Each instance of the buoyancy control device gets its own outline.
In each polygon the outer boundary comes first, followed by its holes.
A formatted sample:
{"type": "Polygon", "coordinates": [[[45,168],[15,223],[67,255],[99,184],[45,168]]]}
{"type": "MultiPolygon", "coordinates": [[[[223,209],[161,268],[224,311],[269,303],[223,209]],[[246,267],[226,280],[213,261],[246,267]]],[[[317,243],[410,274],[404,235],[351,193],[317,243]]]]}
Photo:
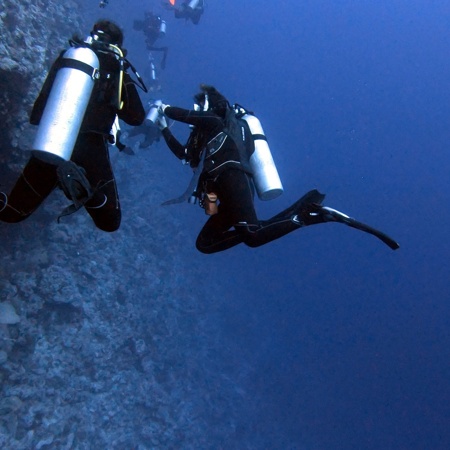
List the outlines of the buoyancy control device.
{"type": "Polygon", "coordinates": [[[70,160],[79,131],[96,82],[100,79],[100,65],[98,57],[92,47],[102,52],[114,54],[120,64],[116,110],[121,110],[123,106],[122,95],[123,79],[126,68],[130,67],[139,82],[132,81],[145,92],[149,92],[139,74],[131,63],[125,57],[119,46],[97,42],[90,36],[83,41],[70,41],[71,47],[64,53],[60,59],[57,72],[41,118],[32,148],[33,154],[38,158],[47,162],[54,164],[70,160]]]}
{"type": "Polygon", "coordinates": [[[44,109],[33,145],[33,152],[36,157],[51,163],[57,163],[61,158],[66,161],[70,160],[73,150],[95,82],[99,75],[99,59],[93,50],[87,46],[70,47],[62,56],[61,65],[57,73],[44,109]]]}
{"type": "MultiPolygon", "coordinates": [[[[254,183],[258,197],[262,200],[271,200],[276,198],[283,193],[283,187],[265,135],[261,124],[258,118],[252,113],[236,103],[233,107],[236,119],[245,121],[252,138],[253,143],[249,158],[250,166],[254,183]]],[[[245,129],[241,127],[242,138],[245,142],[245,129]]]]}
{"type": "MultiPolygon", "coordinates": [[[[240,105],[236,104],[226,112],[224,133],[234,140],[245,166],[245,161],[248,161],[249,171],[252,177],[258,197],[262,200],[271,200],[276,198],[283,193],[283,187],[275,164],[262,127],[260,122],[252,112],[248,111],[240,105]]],[[[195,169],[194,174],[188,187],[181,196],[163,203],[163,205],[169,205],[182,202],[187,200],[194,205],[201,194],[197,190],[199,179],[203,169],[203,165],[206,151],[203,151],[198,165],[194,165],[195,169]]],[[[208,96],[206,94],[204,105],[194,104],[194,111],[207,111],[209,108],[208,96]]],[[[222,132],[212,140],[222,139],[217,145],[223,145],[222,132]]]]}

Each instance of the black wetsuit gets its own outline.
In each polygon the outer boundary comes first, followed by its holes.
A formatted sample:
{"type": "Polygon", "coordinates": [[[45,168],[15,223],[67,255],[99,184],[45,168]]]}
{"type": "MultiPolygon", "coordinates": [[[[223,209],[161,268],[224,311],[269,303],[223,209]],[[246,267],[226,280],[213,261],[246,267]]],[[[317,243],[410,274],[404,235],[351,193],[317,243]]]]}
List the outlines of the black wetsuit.
{"type": "MultiPolygon", "coordinates": [[[[121,213],[116,184],[109,158],[108,142],[112,125],[116,115],[130,125],[140,125],[145,117],[145,112],[135,86],[128,74],[124,74],[122,90],[123,108],[118,110],[117,103],[118,83],[108,83],[104,80],[119,79],[119,62],[113,54],[96,51],[100,64],[100,80],[96,82],[72,153],[71,160],[86,171],[86,176],[95,194],[84,206],[98,228],[105,231],[114,231],[118,229],[121,221],[121,213]]],[[[12,223],[19,222],[30,216],[57,185],[58,181],[56,167],[33,156],[32,155],[4,205],[4,199],[0,198],[0,220],[12,223]]],[[[53,65],[32,110],[30,123],[38,125],[41,118],[57,72],[60,59],[58,58],[53,65]]]]}
{"type": "Polygon", "coordinates": [[[211,146],[207,143],[216,141],[218,136],[223,132],[225,126],[223,118],[210,111],[204,112],[188,110],[170,106],[165,109],[165,113],[170,119],[194,125],[193,130],[186,146],[181,145],[168,128],[164,129],[162,133],[170,149],[178,158],[187,160],[193,167],[197,167],[203,156],[203,168],[199,184],[199,190],[204,192],[213,191],[218,195],[219,202],[218,213],[210,217],[199,234],[196,243],[197,249],[204,253],[212,253],[222,251],[242,243],[254,248],[263,245],[299,228],[299,224],[292,221],[292,216],[300,213],[305,203],[320,202],[323,197],[319,194],[309,196],[307,201],[287,209],[276,216],[266,221],[258,220],[254,205],[254,188],[248,161],[243,159],[235,143],[230,136],[226,136],[219,150],[211,146]]]}
{"type": "Polygon", "coordinates": [[[143,31],[146,37],[146,44],[148,49],[151,50],[154,46],[155,43],[160,36],[160,30],[162,19],[158,16],[154,15],[150,13],[146,15],[146,17],[143,23],[143,31]]]}
{"type": "Polygon", "coordinates": [[[180,9],[175,9],[175,18],[182,18],[191,20],[196,26],[199,22],[201,17],[204,11],[204,1],[200,0],[198,4],[194,9],[188,6],[189,2],[187,1],[182,4],[180,9]]]}
{"type": "Polygon", "coordinates": [[[161,68],[164,69],[165,68],[168,51],[168,46],[156,47],[155,46],[156,41],[161,37],[161,24],[163,23],[163,19],[159,16],[156,15],[151,12],[146,12],[144,20],[135,20],[133,26],[134,29],[139,31],[142,30],[146,38],[146,44],[147,50],[152,51],[158,51],[164,53],[161,62],[161,68]]]}
{"type": "Polygon", "coordinates": [[[392,249],[396,249],[400,246],[387,235],[333,209],[320,206],[325,196],[316,190],[311,190],[292,205],[268,220],[258,220],[254,205],[254,189],[248,157],[243,155],[234,141],[226,132],[226,120],[212,111],[200,112],[167,106],[163,112],[171,119],[195,126],[185,147],[181,145],[172,134],[167,126],[162,133],[171,151],[179,158],[188,161],[194,168],[203,164],[198,187],[199,194],[214,192],[219,200],[218,213],[211,216],[201,230],[196,241],[196,247],[200,252],[209,254],[225,250],[241,243],[251,247],[258,247],[281,237],[301,227],[327,222],[339,222],[376,236],[392,249]]]}

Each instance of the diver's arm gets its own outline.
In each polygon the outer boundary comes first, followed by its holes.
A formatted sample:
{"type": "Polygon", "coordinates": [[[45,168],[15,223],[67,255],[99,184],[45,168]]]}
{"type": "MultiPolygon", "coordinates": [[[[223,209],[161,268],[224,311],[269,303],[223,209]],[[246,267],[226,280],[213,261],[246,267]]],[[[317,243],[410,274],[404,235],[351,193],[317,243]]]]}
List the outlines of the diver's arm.
{"type": "Polygon", "coordinates": [[[135,85],[128,74],[126,72],[124,75],[122,94],[123,107],[118,113],[119,118],[128,124],[133,126],[137,126],[142,124],[145,118],[145,111],[135,85]]]}
{"type": "Polygon", "coordinates": [[[208,111],[199,111],[189,110],[177,107],[171,106],[167,106],[164,110],[164,114],[168,117],[174,120],[192,125],[197,126],[204,129],[216,129],[217,127],[222,125],[222,121],[220,117],[212,112],[208,111]]]}
{"type": "Polygon", "coordinates": [[[177,158],[182,159],[186,158],[186,153],[185,148],[174,136],[170,130],[168,126],[162,130],[162,135],[164,138],[167,145],[172,152],[177,158]]]}

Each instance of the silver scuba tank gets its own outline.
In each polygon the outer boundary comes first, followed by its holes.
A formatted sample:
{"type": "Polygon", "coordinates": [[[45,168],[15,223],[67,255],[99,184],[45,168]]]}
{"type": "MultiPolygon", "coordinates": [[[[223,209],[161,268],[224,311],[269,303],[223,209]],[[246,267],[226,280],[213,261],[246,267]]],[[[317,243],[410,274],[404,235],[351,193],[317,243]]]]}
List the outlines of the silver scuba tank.
{"type": "Polygon", "coordinates": [[[159,107],[161,106],[162,102],[161,100],[156,100],[150,104],[150,108],[145,118],[145,122],[148,126],[150,123],[154,125],[159,117],[159,107]]]}
{"type": "Polygon", "coordinates": [[[58,70],[43,113],[32,148],[34,156],[51,163],[57,163],[59,159],[70,160],[73,150],[95,82],[99,74],[99,61],[97,55],[90,49],[86,47],[72,47],[63,54],[63,66],[58,70]]]}
{"type": "Polygon", "coordinates": [[[167,24],[165,20],[163,19],[161,19],[160,23],[159,34],[161,38],[165,36],[167,27],[167,24]]]}
{"type": "Polygon", "coordinates": [[[201,0],[192,0],[188,3],[187,7],[188,7],[194,10],[198,5],[200,1],[201,0]]]}
{"type": "Polygon", "coordinates": [[[262,200],[270,200],[274,199],[283,193],[283,187],[276,167],[261,124],[256,116],[249,114],[245,114],[241,118],[246,121],[248,125],[254,141],[255,150],[250,158],[250,164],[253,174],[253,178],[258,197],[262,200]]]}
{"type": "Polygon", "coordinates": [[[154,63],[153,62],[153,57],[151,56],[149,57],[150,61],[150,76],[152,81],[156,81],[157,79],[156,72],[156,68],[154,63]]]}

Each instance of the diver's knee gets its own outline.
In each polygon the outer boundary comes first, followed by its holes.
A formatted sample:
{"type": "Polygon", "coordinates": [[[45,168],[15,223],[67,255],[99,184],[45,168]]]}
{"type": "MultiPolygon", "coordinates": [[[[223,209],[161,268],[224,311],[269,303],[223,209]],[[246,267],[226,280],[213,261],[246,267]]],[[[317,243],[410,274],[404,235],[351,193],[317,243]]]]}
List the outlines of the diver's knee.
{"type": "Polygon", "coordinates": [[[249,238],[248,238],[242,242],[248,247],[252,248],[256,248],[264,244],[261,243],[256,241],[256,240],[249,238]]]}
{"type": "Polygon", "coordinates": [[[93,220],[97,228],[106,232],[113,232],[119,229],[121,222],[121,211],[118,202],[113,203],[108,201],[108,197],[103,193],[102,196],[94,197],[86,203],[85,208],[93,220]]]}
{"type": "Polygon", "coordinates": [[[117,231],[120,227],[120,220],[119,223],[115,224],[105,224],[107,225],[100,224],[96,224],[96,227],[102,231],[108,232],[111,233],[117,231]]]}
{"type": "Polygon", "coordinates": [[[214,246],[212,245],[207,245],[205,241],[205,240],[197,238],[195,246],[198,251],[204,254],[210,254],[215,253],[214,246]]]}
{"type": "Polygon", "coordinates": [[[121,221],[121,213],[116,211],[114,215],[104,215],[97,217],[92,217],[97,228],[103,231],[108,232],[113,232],[117,231],[120,227],[121,221]]]}
{"type": "Polygon", "coordinates": [[[18,223],[23,221],[31,215],[32,211],[25,213],[15,208],[10,204],[8,202],[8,197],[6,193],[0,191],[0,221],[7,223],[18,223]]]}
{"type": "Polygon", "coordinates": [[[250,224],[246,222],[240,222],[234,226],[238,232],[241,237],[244,244],[249,247],[254,248],[258,247],[262,245],[258,238],[257,231],[261,228],[259,224],[250,224]]]}
{"type": "Polygon", "coordinates": [[[5,210],[8,202],[8,197],[6,193],[2,192],[0,192],[0,213],[5,210]]]}

